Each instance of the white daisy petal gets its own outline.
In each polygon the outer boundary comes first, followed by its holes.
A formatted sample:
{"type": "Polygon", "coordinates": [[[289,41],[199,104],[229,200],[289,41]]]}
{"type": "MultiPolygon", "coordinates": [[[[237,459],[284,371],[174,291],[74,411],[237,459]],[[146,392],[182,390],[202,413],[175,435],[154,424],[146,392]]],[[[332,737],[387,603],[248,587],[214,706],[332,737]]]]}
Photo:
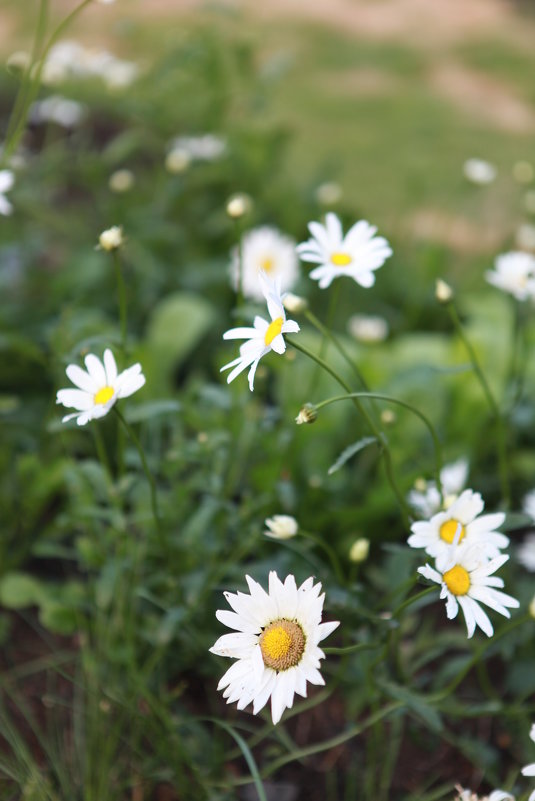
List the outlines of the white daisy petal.
{"type": "Polygon", "coordinates": [[[72,364],[67,366],[66,371],[67,376],[73,384],[82,390],[92,395],[98,391],[99,387],[93,378],[86,372],[76,365],[72,364]]]}
{"type": "Polygon", "coordinates": [[[69,408],[73,408],[83,412],[93,407],[93,403],[91,395],[79,389],[64,389],[57,392],[57,403],[61,404],[69,408]]]}
{"type": "Polygon", "coordinates": [[[118,374],[117,371],[117,366],[112,352],[110,349],[106,349],[103,356],[105,371],[106,369],[106,384],[109,386],[114,386],[118,374]]]}
{"type": "Polygon", "coordinates": [[[105,387],[107,384],[106,372],[102,363],[94,354],[88,354],[85,358],[85,363],[88,373],[93,379],[98,389],[105,387]]]}

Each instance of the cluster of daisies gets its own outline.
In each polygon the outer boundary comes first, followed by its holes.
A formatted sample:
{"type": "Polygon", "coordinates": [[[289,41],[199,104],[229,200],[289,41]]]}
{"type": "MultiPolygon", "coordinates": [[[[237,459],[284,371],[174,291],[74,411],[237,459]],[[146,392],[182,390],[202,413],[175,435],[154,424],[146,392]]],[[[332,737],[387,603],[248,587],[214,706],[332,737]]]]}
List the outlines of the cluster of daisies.
{"type": "Polygon", "coordinates": [[[488,616],[481,606],[482,603],[506,617],[510,617],[509,608],[518,608],[520,602],[500,590],[504,587],[503,579],[493,574],[508,561],[509,556],[501,551],[509,545],[509,539],[498,530],[505,520],[504,513],[483,514],[484,503],[480,494],[469,489],[463,490],[458,497],[451,490],[463,484],[466,477],[467,465],[463,461],[449,467],[447,478],[449,482],[447,495],[443,484],[442,498],[436,485],[429,487],[426,494],[417,499],[428,511],[436,501],[444,507],[427,519],[412,523],[408,545],[414,548],[423,548],[434,561],[434,566],[427,564],[417,570],[423,577],[441,586],[441,598],[446,600],[446,612],[449,619],[456,618],[460,606],[466,622],[468,637],[472,637],[477,626],[489,637],[493,635],[493,626],[488,616]]]}
{"type": "Polygon", "coordinates": [[[224,334],[224,339],[244,339],[237,358],[222,367],[222,371],[232,368],[227,378],[228,384],[248,367],[249,389],[254,390],[254,377],[260,359],[271,351],[283,354],[286,348],[283,334],[299,332],[299,324],[286,318],[285,304],[288,308],[295,306],[296,296],[287,296],[287,291],[293,287],[298,277],[298,258],[316,265],[309,275],[313,280],[317,280],[320,288],[328,288],[337,277],[348,276],[362,287],[369,288],[374,284],[376,271],[393,252],[385,237],[376,236],[377,229],[364,220],[356,222],[344,236],[341,221],[332,211],[326,215],[325,226],[318,222],[309,223],[310,239],[296,246],[291,239],[268,227],[255,229],[244,236],[240,248],[235,251],[232,263],[232,277],[235,288],[241,290],[245,296],[257,300],[265,299],[271,319],[268,321],[259,316],[255,317],[253,327],[242,327],[231,329],[224,334]]]}

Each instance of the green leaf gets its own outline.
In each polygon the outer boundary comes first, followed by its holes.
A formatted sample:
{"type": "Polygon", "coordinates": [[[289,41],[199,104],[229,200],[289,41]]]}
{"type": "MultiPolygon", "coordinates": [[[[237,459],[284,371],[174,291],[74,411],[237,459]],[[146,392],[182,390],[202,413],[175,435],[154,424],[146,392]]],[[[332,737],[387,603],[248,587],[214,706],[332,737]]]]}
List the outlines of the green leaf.
{"type": "Polygon", "coordinates": [[[328,475],[331,475],[336,472],[345,465],[347,461],[360,451],[369,445],[377,441],[377,437],[364,437],[346,448],[340,455],[333,465],[328,470],[328,475]]]}
{"type": "Polygon", "coordinates": [[[38,604],[42,597],[42,587],[38,580],[26,574],[13,572],[5,575],[0,581],[0,603],[6,607],[12,609],[19,609],[38,604]]]}
{"type": "Polygon", "coordinates": [[[162,414],[175,414],[181,410],[181,404],[175,400],[156,400],[135,406],[125,408],[125,417],[129,423],[138,423],[162,414]]]}
{"type": "Polygon", "coordinates": [[[429,705],[425,699],[415,693],[410,691],[406,688],[387,681],[378,681],[380,685],[389,696],[406,704],[407,707],[433,731],[438,732],[443,729],[443,724],[440,716],[436,709],[429,705]]]}

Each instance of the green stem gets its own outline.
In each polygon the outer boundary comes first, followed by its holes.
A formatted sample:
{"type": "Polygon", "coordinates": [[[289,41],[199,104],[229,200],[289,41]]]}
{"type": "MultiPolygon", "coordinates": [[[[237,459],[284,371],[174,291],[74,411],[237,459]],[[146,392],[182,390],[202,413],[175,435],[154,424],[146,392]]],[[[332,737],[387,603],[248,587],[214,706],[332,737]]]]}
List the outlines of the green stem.
{"type": "Polygon", "coordinates": [[[150,487],[151,501],[152,511],[157,531],[162,545],[166,545],[163,536],[161,522],[158,509],[156,484],[147,462],[143,448],[137,436],[116,405],[113,408],[113,409],[137,450],[141,460],[144,472],[150,487]]]}
{"type": "Polygon", "coordinates": [[[373,650],[382,646],[377,643],[358,643],[353,645],[345,647],[323,647],[322,649],[326,654],[341,655],[349,654],[367,650],[373,650]]]}
{"type": "Polygon", "coordinates": [[[405,523],[410,526],[410,510],[401,491],[397,485],[394,474],[391,455],[385,435],[377,426],[359,399],[359,393],[352,393],[348,384],[320,357],[311,352],[308,348],[298,343],[293,339],[286,337],[286,341],[296,349],[310,358],[330,374],[346,391],[350,395],[357,410],[364,418],[376,437],[378,441],[383,457],[387,479],[397,499],[405,519],[405,523]]]}
{"type": "Polygon", "coordinates": [[[322,323],[308,308],[305,312],[305,316],[314,327],[322,334],[325,339],[329,339],[340,354],[348,364],[359,382],[365,391],[369,391],[369,387],[358,366],[349,355],[342,344],[329,328],[322,323]]]}
{"type": "Polygon", "coordinates": [[[123,351],[126,352],[127,334],[127,313],[126,290],[123,273],[122,274],[121,262],[118,248],[115,248],[112,252],[116,275],[120,323],[121,339],[123,351]]]}
{"type": "Polygon", "coordinates": [[[345,584],[345,580],[337,554],[322,538],[310,532],[300,529],[298,533],[316,543],[319,547],[323,549],[329,558],[332,567],[336,575],[339,584],[343,586],[345,584]]]}
{"type": "Polygon", "coordinates": [[[100,429],[97,421],[91,428],[95,443],[95,445],[98,457],[110,481],[113,480],[113,477],[111,468],[100,429]]]}
{"type": "Polygon", "coordinates": [[[428,587],[415,595],[410,597],[403,602],[392,614],[392,618],[396,618],[408,607],[422,598],[438,590],[438,586],[432,586],[428,587]]]}
{"type": "Polygon", "coordinates": [[[449,301],[446,305],[455,328],[467,351],[475,373],[480,383],[490,409],[496,421],[496,434],[499,469],[502,494],[505,505],[509,508],[511,496],[510,492],[506,448],[505,429],[503,417],[485,376],[476,353],[466,334],[453,302],[449,301]]]}
{"type": "MultiPolygon", "coordinates": [[[[24,91],[24,98],[18,105],[21,110],[17,122],[13,124],[9,139],[6,143],[3,155],[3,162],[8,163],[12,155],[16,150],[25,129],[29,109],[36,97],[39,89],[41,76],[47,56],[51,48],[77,15],[94,0],[83,0],[60,24],[50,38],[41,55],[40,62],[29,85],[26,81],[20,89],[24,91]]],[[[34,61],[28,68],[29,79],[34,71],[34,61]]]]}
{"type": "Polygon", "coordinates": [[[439,438],[433,426],[427,417],[423,413],[407,402],[381,393],[369,392],[361,392],[359,393],[351,393],[347,395],[337,396],[324,400],[315,405],[315,409],[318,410],[332,403],[357,397],[368,398],[385,401],[399,405],[407,409],[417,416],[426,426],[431,436],[433,443],[435,455],[435,477],[439,490],[442,496],[442,490],[440,478],[440,473],[442,466],[442,450],[439,438]]]}

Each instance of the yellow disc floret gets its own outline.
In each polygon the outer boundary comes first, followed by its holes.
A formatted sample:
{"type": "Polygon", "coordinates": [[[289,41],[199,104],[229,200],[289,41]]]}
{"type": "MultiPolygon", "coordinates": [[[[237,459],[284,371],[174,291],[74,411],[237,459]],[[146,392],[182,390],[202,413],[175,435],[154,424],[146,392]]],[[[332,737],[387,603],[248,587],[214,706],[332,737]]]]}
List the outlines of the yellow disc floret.
{"type": "Polygon", "coordinates": [[[449,519],[440,526],[440,538],[449,544],[452,544],[454,540],[458,530],[461,530],[458,539],[459,544],[464,538],[466,533],[465,528],[460,522],[455,519],[449,519]]]}
{"type": "Polygon", "coordinates": [[[260,265],[262,270],[267,273],[271,273],[275,265],[274,259],[270,257],[266,257],[261,260],[260,265]]]}
{"type": "Polygon", "coordinates": [[[265,628],[260,637],[259,642],[264,663],[268,667],[278,671],[285,670],[298,664],[301,659],[305,646],[305,635],[300,625],[296,622],[283,619],[274,621],[265,628]]]}
{"type": "Polygon", "coordinates": [[[352,262],[352,258],[349,254],[342,252],[336,252],[331,255],[331,260],[332,264],[338,267],[343,267],[348,265],[352,262]]]}
{"type": "Polygon", "coordinates": [[[94,403],[104,405],[113,397],[114,393],[114,389],[109,386],[105,386],[97,392],[94,396],[94,403]]]}
{"type": "Polygon", "coordinates": [[[460,565],[455,565],[455,566],[443,574],[443,580],[451,593],[457,596],[467,594],[470,588],[470,577],[468,571],[460,565]]]}
{"type": "Polygon", "coordinates": [[[275,338],[277,336],[281,333],[282,326],[284,321],[282,317],[279,317],[272,321],[265,333],[265,345],[269,346],[275,338]]]}

